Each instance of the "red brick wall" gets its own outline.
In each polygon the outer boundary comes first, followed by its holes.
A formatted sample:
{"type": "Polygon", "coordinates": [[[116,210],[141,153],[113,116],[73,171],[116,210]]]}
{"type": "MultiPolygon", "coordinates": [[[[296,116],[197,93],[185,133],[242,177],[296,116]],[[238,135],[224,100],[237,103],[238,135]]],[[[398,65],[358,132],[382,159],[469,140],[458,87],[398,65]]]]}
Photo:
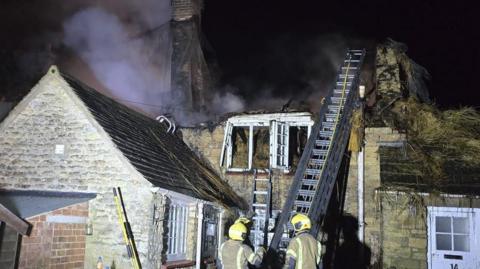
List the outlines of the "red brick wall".
{"type": "Polygon", "coordinates": [[[85,250],[85,231],[86,223],[82,223],[88,216],[88,203],[83,203],[60,209],[41,215],[27,219],[33,226],[32,232],[29,237],[23,237],[20,254],[19,267],[21,269],[39,268],[62,269],[84,268],[85,250]]]}

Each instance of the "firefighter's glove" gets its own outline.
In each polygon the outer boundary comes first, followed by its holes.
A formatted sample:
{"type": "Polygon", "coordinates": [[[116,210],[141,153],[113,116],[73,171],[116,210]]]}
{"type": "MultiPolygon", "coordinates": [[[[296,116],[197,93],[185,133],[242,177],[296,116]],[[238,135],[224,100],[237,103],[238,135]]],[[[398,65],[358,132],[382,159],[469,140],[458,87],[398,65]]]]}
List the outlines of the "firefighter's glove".
{"type": "Polygon", "coordinates": [[[262,258],[263,258],[266,252],[265,248],[261,247],[259,247],[256,252],[256,254],[262,258]]]}

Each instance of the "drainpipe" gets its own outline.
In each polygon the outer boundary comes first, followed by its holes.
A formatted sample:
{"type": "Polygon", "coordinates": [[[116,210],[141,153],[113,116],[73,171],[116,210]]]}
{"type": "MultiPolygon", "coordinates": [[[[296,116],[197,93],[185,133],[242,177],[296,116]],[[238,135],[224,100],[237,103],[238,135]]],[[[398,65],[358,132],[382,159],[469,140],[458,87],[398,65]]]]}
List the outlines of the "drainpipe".
{"type": "Polygon", "coordinates": [[[361,242],[365,241],[364,240],[364,229],[365,225],[364,218],[364,159],[365,149],[366,148],[362,147],[358,154],[357,164],[358,168],[358,181],[357,179],[358,186],[357,191],[358,189],[358,224],[359,222],[358,237],[361,242]]]}
{"type": "Polygon", "coordinates": [[[224,232],[223,225],[224,209],[221,209],[220,212],[219,217],[218,228],[217,245],[217,249],[220,248],[220,247],[224,240],[223,236],[224,232]]]}
{"type": "Polygon", "coordinates": [[[203,209],[204,203],[198,203],[197,227],[197,233],[196,252],[196,269],[200,269],[201,267],[201,252],[202,240],[202,236],[203,228],[202,230],[203,222],[203,209]]]}

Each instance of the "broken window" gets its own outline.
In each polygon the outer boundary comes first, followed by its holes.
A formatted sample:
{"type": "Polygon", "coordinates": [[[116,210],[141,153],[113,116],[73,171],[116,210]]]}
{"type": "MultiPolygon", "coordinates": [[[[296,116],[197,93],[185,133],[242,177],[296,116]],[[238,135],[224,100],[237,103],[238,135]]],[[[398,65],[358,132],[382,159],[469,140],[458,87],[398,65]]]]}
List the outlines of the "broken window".
{"type": "Polygon", "coordinates": [[[226,167],[228,171],[248,171],[254,169],[261,169],[278,168],[288,172],[292,165],[296,165],[300,157],[313,124],[312,116],[308,113],[279,113],[275,114],[241,115],[230,118],[226,123],[223,147],[220,158],[220,164],[226,167]]]}

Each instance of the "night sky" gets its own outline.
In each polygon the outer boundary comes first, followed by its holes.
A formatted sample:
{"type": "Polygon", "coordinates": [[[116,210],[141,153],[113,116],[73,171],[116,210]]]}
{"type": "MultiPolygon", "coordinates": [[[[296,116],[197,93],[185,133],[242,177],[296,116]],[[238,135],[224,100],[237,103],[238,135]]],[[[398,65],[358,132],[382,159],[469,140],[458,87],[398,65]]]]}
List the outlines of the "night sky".
{"type": "Polygon", "coordinates": [[[370,50],[375,41],[382,41],[389,37],[409,46],[408,55],[418,63],[427,68],[433,77],[429,86],[432,97],[437,104],[444,108],[464,105],[479,106],[480,89],[476,80],[479,76],[480,46],[480,31],[478,27],[478,8],[463,1],[385,1],[374,0],[368,1],[261,1],[245,0],[239,1],[207,0],[203,18],[203,27],[205,34],[215,51],[221,68],[223,81],[237,85],[254,84],[253,88],[267,84],[274,85],[279,89],[287,87],[302,86],[302,79],[309,70],[302,61],[315,54],[315,40],[332,37],[333,40],[344,39],[347,45],[351,47],[362,45],[370,50]]]}
{"type": "MultiPolygon", "coordinates": [[[[298,1],[244,0],[240,1],[206,0],[202,16],[202,29],[210,47],[206,52],[209,61],[218,63],[218,69],[213,72],[220,77],[220,86],[231,86],[248,101],[256,98],[259,92],[268,92],[273,96],[287,99],[300,93],[311,93],[325,86],[325,82],[334,78],[334,71],[329,65],[331,58],[343,57],[338,53],[348,47],[354,48],[365,47],[373,54],[374,43],[384,41],[388,36],[409,46],[408,55],[428,70],[433,77],[429,86],[432,97],[442,108],[454,108],[462,105],[477,106],[480,95],[476,80],[479,76],[480,46],[480,31],[478,27],[478,8],[463,1],[417,1],[298,1]]],[[[92,0],[76,0],[60,5],[55,0],[29,1],[4,0],[0,7],[0,29],[2,36],[0,47],[0,57],[3,64],[0,73],[23,72],[9,68],[18,55],[35,47],[61,47],[58,36],[62,28],[61,21],[87,2],[96,2],[92,0]],[[54,33],[48,41],[49,31],[54,33]]],[[[12,86],[12,80],[28,81],[30,88],[39,78],[24,73],[15,78],[2,76],[0,82],[2,89],[6,85],[12,86]]],[[[34,58],[30,66],[37,66],[34,58]]],[[[50,55],[39,55],[46,58],[50,55]]]]}

